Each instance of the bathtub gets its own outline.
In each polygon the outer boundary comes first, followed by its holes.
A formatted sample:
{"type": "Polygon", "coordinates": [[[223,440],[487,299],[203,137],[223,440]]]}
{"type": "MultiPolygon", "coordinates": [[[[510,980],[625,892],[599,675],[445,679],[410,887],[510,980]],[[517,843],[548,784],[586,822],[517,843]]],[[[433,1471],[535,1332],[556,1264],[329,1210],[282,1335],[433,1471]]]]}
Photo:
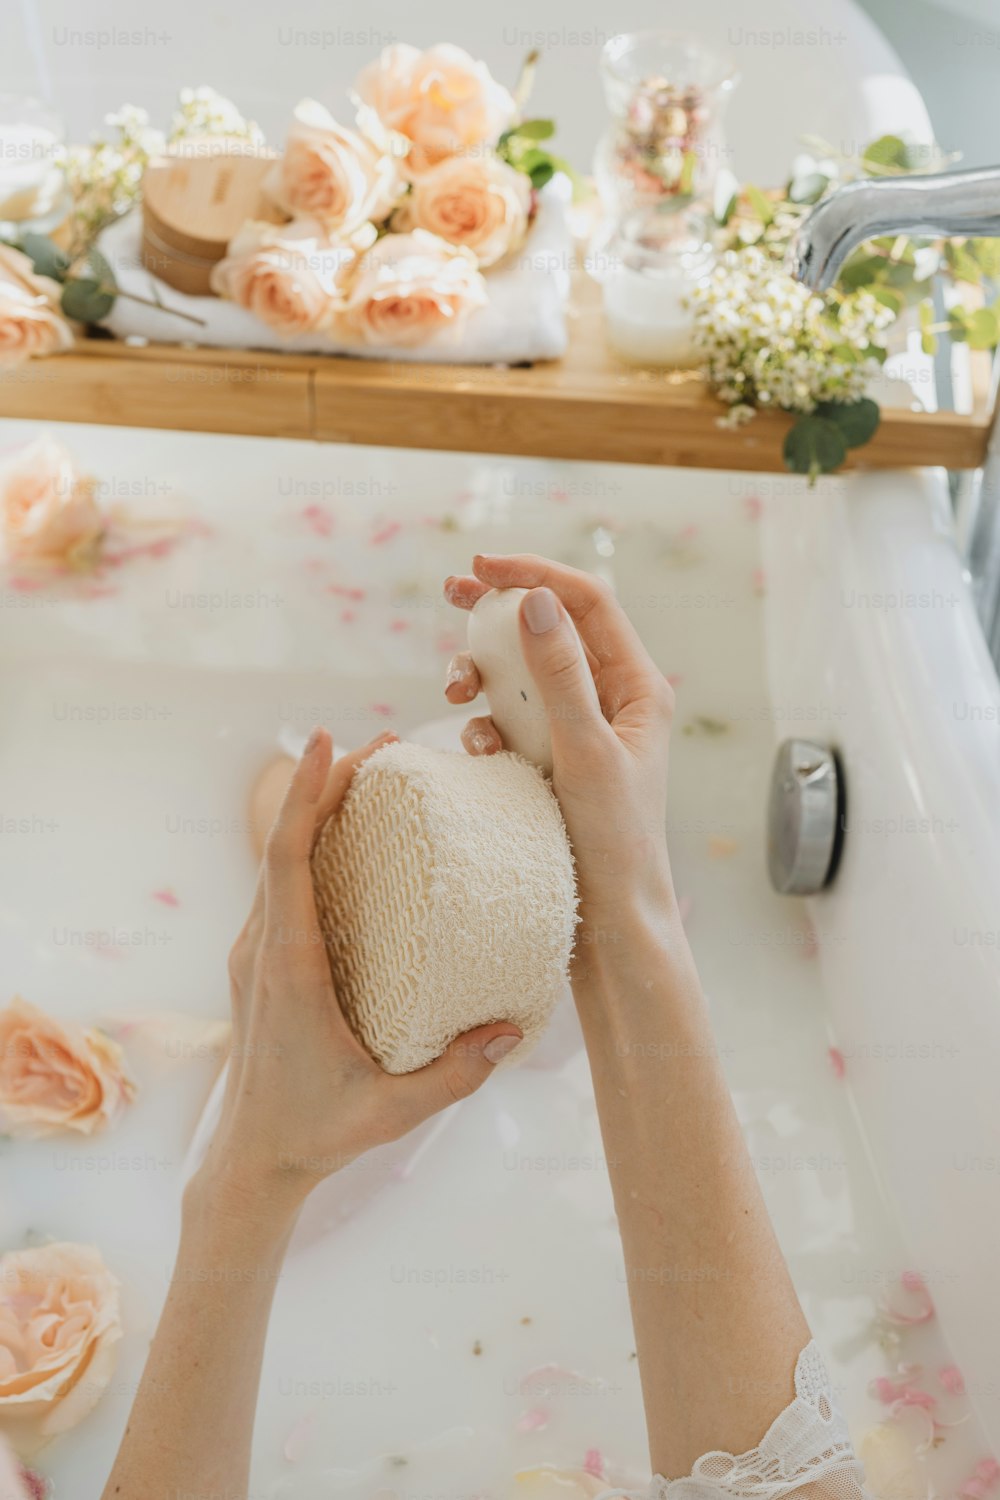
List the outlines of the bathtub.
{"type": "Polygon", "coordinates": [[[1000,686],[982,634],[955,543],[944,475],[915,471],[827,484],[822,503],[811,504],[790,479],[767,511],[765,551],[772,589],[767,620],[769,683],[776,702],[819,702],[830,726],[815,737],[838,747],[846,780],[846,833],[842,864],[830,889],[809,902],[829,1004],[830,1021],[875,1164],[917,1267],[922,1270],[950,1339],[971,1400],[994,1447],[1000,1442],[1000,1303],[989,1291],[997,1235],[1000,1123],[993,1064],[1000,1053],[1000,838],[1000,686]]]}
{"type": "MultiPolygon", "coordinates": [[[[257,768],[320,720],[348,747],[389,723],[404,733],[430,718],[462,719],[441,698],[442,669],[461,632],[439,595],[440,578],[477,551],[534,547],[609,577],[679,697],[668,827],[680,896],[746,1136],[799,1291],[858,1441],[885,1413],[868,1388],[901,1360],[963,1365],[974,1401],[942,1395],[941,1418],[965,1421],[926,1462],[939,1492],[953,1491],[988,1450],[991,1202],[989,1173],[950,1171],[950,1152],[988,1152],[994,1093],[987,1075],[996,953],[950,942],[952,922],[986,927],[996,843],[986,821],[996,727],[927,720],[933,690],[998,695],[973,624],[934,480],[825,481],[807,497],[760,476],[698,474],[67,427],[58,433],[130,513],[195,521],[162,556],[137,556],[99,582],[26,592],[8,577],[2,591],[0,777],[4,790],[0,875],[4,986],[66,1018],[107,1025],[123,1039],[141,1094],[115,1133],[92,1142],[4,1143],[0,1156],[0,1238],[9,1247],[38,1236],[96,1242],[123,1285],[124,1338],[117,1373],[93,1415],[41,1458],[59,1488],[96,1500],[126,1419],[171,1270],[185,1157],[220,1064],[214,1025],[227,1015],[226,954],[254,887],[245,798],[257,768]],[[771,894],[764,868],[766,791],[775,741],[805,731],[842,749],[852,819],[912,808],[958,821],[962,836],[904,840],[850,830],[835,887],[809,904],[771,894]],[[901,576],[963,597],[948,613],[832,612],[838,590],[886,588],[901,576]],[[867,1042],[952,1039],[959,1061],[890,1066],[865,1059],[867,1042]],[[940,1315],[912,1330],[879,1319],[914,1308],[901,1279],[922,1270],[940,1315]]],[[[507,1073],[363,1182],[353,1178],[299,1235],[279,1289],[263,1373],[253,1475],[255,1497],[505,1494],[515,1471],[543,1461],[573,1467],[598,1448],[616,1482],[641,1481],[646,1449],[625,1279],[588,1073],[571,1012],[532,1066],[507,1073]]],[[[31,435],[8,423],[5,442],[31,435]]]]}
{"type": "MultiPolygon", "coordinates": [[[[53,427],[125,510],[187,523],[163,556],[138,556],[93,588],[0,589],[0,926],[3,990],[121,1036],[141,1093],[115,1134],[95,1142],[0,1143],[0,1245],[47,1237],[95,1242],[122,1283],[124,1335],[117,1372],[92,1416],[38,1460],[60,1493],[97,1500],[126,1420],[170,1275],[186,1161],[219,1068],[218,1025],[227,1015],[226,956],[254,888],[246,796],[259,766],[323,721],[343,746],[447,715],[440,679],[461,631],[439,598],[440,578],[476,551],[530,547],[609,577],[679,697],[668,828],[679,892],[746,1137],[809,1321],[827,1353],[856,1440],[887,1415],[869,1385],[904,1361],[923,1365],[949,1427],[917,1472],[941,1494],[953,1493],[999,1438],[993,1354],[1000,1333],[989,1260],[996,1237],[995,1015],[998,955],[986,942],[995,880],[996,718],[950,712],[950,703],[1000,703],[951,542],[940,475],[823,481],[810,493],[789,479],[366,450],[151,432],[53,427]],[[793,733],[838,746],[848,782],[848,835],[836,884],[809,902],[774,896],[765,876],[765,811],[774,744],[793,733]],[[903,588],[958,598],[939,610],[843,603],[903,588]],[[913,1327],[904,1278],[922,1273],[938,1315],[913,1327]],[[946,1395],[936,1373],[957,1361],[970,1396],[946,1395]],[[887,833],[891,818],[925,820],[923,834],[887,833]],[[910,1040],[929,1048],[926,1059],[885,1055],[910,1040]]],[[[544,1462],[576,1467],[596,1448],[615,1484],[644,1480],[645,1436],[622,1260],[589,1079],[572,1013],[566,1007],[534,1065],[506,1073],[403,1151],[348,1179],[309,1211],[278,1290],[261,1385],[252,1482],[255,1500],[506,1496],[514,1471],[544,1462]]],[[[847,151],[889,129],[931,134],[923,104],[873,24],[854,5],[772,0],[749,22],[729,0],[682,0],[670,19],[734,53],[744,78],[730,112],[733,170],[768,183],[787,169],[792,121],[847,151]]],[[[587,161],[601,120],[580,79],[593,78],[608,19],[597,3],[575,7],[572,28],[541,23],[535,6],[507,6],[503,25],[437,0],[413,40],[459,39],[508,79],[530,44],[547,53],[538,95],[571,158],[587,161]]],[[[230,29],[185,0],[173,9],[168,49],[196,36],[203,74],[276,133],[298,94],[337,95],[380,42],[378,26],[331,51],[280,47],[255,24],[242,31],[237,75],[230,29]]],[[[71,127],[80,134],[134,88],[131,56],[61,48],[47,60],[71,127]]],[[[144,80],[143,100],[162,116],[180,75],[167,59],[144,80]]],[[[65,0],[32,6],[50,30],[78,21],[65,0]]],[[[316,24],[304,0],[283,8],[282,24],[316,24]]],[[[659,6],[640,0],[629,24],[658,24],[659,6]]],[[[5,422],[0,446],[27,440],[34,428],[5,422]]],[[[926,1435],[915,1419],[902,1427],[913,1447],[926,1435]]]]}

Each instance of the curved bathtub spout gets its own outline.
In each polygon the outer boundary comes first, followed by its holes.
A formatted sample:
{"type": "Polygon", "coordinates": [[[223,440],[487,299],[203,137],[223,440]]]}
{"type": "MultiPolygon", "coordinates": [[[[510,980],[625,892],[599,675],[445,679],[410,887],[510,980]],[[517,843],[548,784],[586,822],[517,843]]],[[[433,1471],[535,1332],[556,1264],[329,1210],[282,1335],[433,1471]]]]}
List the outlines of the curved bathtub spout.
{"type": "Polygon", "coordinates": [[[847,255],[865,240],[884,235],[905,233],[921,237],[1000,237],[1000,166],[937,174],[859,181],[846,185],[817,205],[802,222],[790,247],[788,265],[791,274],[817,292],[831,287],[847,255]]]}

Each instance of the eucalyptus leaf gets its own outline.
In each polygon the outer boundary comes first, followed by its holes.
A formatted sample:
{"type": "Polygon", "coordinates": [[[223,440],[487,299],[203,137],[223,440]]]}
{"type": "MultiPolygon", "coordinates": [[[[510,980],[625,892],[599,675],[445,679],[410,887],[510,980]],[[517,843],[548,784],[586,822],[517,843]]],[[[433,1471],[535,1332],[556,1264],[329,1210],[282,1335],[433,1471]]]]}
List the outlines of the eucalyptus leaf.
{"type": "Polygon", "coordinates": [[[976,286],[981,284],[983,276],[982,268],[977,259],[971,252],[967,244],[960,241],[952,241],[947,244],[945,250],[945,258],[955,280],[976,286]]]}
{"type": "Polygon", "coordinates": [[[826,190],[829,185],[829,179],[817,171],[798,179],[793,180],[788,187],[788,196],[790,201],[797,204],[805,204],[810,205],[816,203],[826,190]]]}
{"type": "Polygon", "coordinates": [[[800,418],[787,432],[783,447],[783,456],[786,466],[791,472],[808,475],[812,483],[820,473],[828,473],[838,468],[846,456],[847,445],[838,424],[818,416],[810,415],[800,418]]]}
{"type": "Polygon", "coordinates": [[[969,315],[967,326],[967,336],[969,347],[973,349],[994,349],[1000,339],[1000,328],[995,310],[991,307],[978,308],[969,315]]]}
{"type": "Polygon", "coordinates": [[[880,169],[893,168],[905,170],[907,166],[907,147],[901,137],[889,134],[881,137],[868,145],[862,156],[862,165],[869,173],[880,174],[880,169]]]}
{"type": "Polygon", "coordinates": [[[47,236],[34,232],[23,235],[19,246],[32,262],[35,273],[60,281],[64,280],[71,263],[66,253],[47,236]]]}
{"type": "Polygon", "coordinates": [[[947,316],[948,332],[953,342],[965,343],[968,338],[970,317],[966,310],[960,303],[949,309],[947,316]]]}
{"type": "Polygon", "coordinates": [[[816,410],[816,416],[834,423],[848,448],[860,447],[871,440],[879,425],[881,413],[876,402],[869,398],[861,398],[852,402],[821,402],[816,410]]]}
{"type": "Polygon", "coordinates": [[[904,310],[905,300],[897,289],[886,286],[874,286],[869,288],[876,301],[892,310],[897,316],[904,310]]]}
{"type": "Polygon", "coordinates": [[[108,288],[115,288],[117,284],[110,264],[107,259],[95,246],[91,246],[86,253],[85,262],[86,267],[98,281],[108,288]]]}
{"type": "Polygon", "coordinates": [[[983,275],[991,279],[1000,279],[1000,240],[994,239],[974,239],[967,242],[967,248],[978,264],[983,275]]]}
{"type": "Polygon", "coordinates": [[[94,279],[73,277],[65,283],[61,298],[62,311],[68,319],[86,323],[97,323],[107,316],[114,304],[115,296],[104,284],[94,279]]]}

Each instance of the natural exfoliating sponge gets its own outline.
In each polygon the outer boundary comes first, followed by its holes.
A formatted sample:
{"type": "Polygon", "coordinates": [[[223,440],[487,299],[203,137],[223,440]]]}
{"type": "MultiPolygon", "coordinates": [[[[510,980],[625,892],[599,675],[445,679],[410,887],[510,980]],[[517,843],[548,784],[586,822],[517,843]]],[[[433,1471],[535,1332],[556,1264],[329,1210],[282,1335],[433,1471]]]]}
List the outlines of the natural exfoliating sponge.
{"type": "Polygon", "coordinates": [[[547,781],[535,767],[510,751],[480,758],[395,742],[378,751],[360,766],[342,805],[321,831],[311,860],[317,907],[340,1003],[355,1035],[388,1073],[407,1073],[437,1058],[457,1035],[490,1022],[510,1021],[524,1033],[517,1057],[540,1036],[566,977],[576,923],[574,865],[561,812],[547,781]]]}

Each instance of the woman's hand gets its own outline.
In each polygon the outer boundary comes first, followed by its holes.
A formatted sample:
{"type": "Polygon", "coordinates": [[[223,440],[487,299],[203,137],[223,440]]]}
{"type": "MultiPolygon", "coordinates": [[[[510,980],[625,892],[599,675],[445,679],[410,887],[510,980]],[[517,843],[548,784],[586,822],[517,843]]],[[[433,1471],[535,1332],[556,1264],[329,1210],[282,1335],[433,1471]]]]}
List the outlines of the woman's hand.
{"type": "MultiPolygon", "coordinates": [[[[665,830],[668,741],[673,705],[673,691],[653,663],[609,587],[593,576],[536,556],[477,556],[473,560],[474,576],[446,579],[445,596],[459,608],[469,609],[491,588],[521,587],[530,590],[520,610],[522,651],[548,712],[554,759],[553,786],[563,812],[576,859],[582,920],[600,924],[647,895],[661,902],[670,892],[665,830]],[[598,713],[574,639],[574,628],[582,640],[601,706],[598,713]]],[[[469,703],[480,691],[479,677],[468,653],[462,652],[449,665],[445,696],[454,704],[469,703]]],[[[476,717],[467,724],[462,741],[471,754],[491,754],[503,747],[500,735],[490,717],[476,717]]]]}
{"type": "Polygon", "coordinates": [[[413,1074],[394,1076],[383,1072],[350,1031],[337,1000],[313,896],[310,857],[318,832],[343,799],[356,769],[369,754],[395,737],[387,734],[332,764],[332,743],[327,731],[315,731],[292,777],[266,847],[252,910],[232,949],[230,960],[233,1038],[222,1118],[203,1165],[193,1182],[192,1196],[233,1204],[298,1205],[315,1183],[371,1148],[404,1135],[434,1113],[475,1091],[521,1037],[516,1028],[504,1022],[481,1027],[458,1038],[440,1059],[413,1074]]]}

